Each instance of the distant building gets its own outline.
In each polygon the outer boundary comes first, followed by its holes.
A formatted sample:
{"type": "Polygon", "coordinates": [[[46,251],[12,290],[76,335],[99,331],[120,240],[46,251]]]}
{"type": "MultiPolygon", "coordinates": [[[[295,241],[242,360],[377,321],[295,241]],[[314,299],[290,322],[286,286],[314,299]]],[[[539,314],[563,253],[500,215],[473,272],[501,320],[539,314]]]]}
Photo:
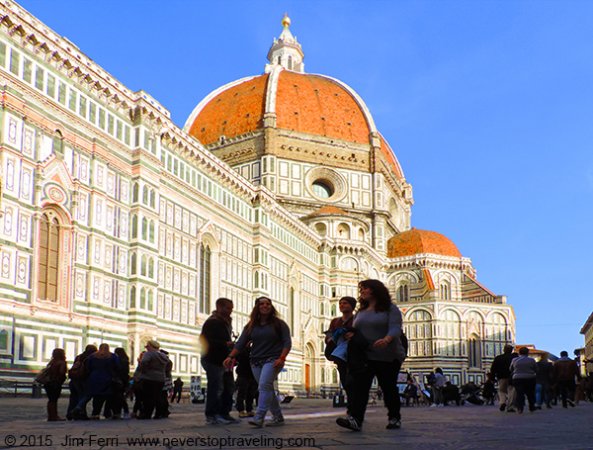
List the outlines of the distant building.
{"type": "Polygon", "coordinates": [[[593,314],[592,312],[579,332],[584,335],[585,342],[585,346],[581,355],[583,355],[583,359],[584,367],[587,373],[592,374],[593,372],[593,314]]]}
{"type": "Polygon", "coordinates": [[[126,348],[134,361],[147,339],[158,339],[174,362],[174,376],[202,375],[198,345],[199,330],[220,295],[235,301],[234,328],[239,332],[246,323],[255,297],[268,294],[291,327],[294,346],[280,379],[281,391],[312,392],[338,387],[335,366],[323,358],[323,337],[342,295],[357,295],[357,282],[368,277],[383,280],[402,309],[410,347],[406,368],[419,375],[440,365],[455,383],[481,381],[494,356],[515,339],[515,316],[505,297],[493,293],[478,282],[471,261],[443,234],[411,228],[412,189],[386,139],[380,134],[365,103],[351,87],[330,77],[304,73],[303,49],[291,33],[285,16],[282,33],[270,48],[264,74],[241,79],[213,91],[194,109],[183,130],[171,121],[169,112],[146,92],[131,92],[68,40],[58,35],[12,0],[0,3],[0,159],[1,163],[0,236],[0,377],[27,378],[47,362],[54,347],[64,347],[70,360],[88,343],[106,342],[126,348]]]}

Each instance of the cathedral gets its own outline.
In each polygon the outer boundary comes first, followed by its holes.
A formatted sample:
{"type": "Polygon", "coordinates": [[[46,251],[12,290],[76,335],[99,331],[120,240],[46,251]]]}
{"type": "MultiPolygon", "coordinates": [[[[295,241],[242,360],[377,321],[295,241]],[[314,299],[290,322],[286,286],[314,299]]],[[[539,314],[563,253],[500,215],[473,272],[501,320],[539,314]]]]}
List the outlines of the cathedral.
{"type": "Polygon", "coordinates": [[[238,333],[246,323],[256,297],[268,295],[292,331],[293,347],[278,383],[281,391],[302,395],[323,393],[338,388],[336,367],[324,358],[324,331],[336,314],[339,297],[357,295],[357,282],[367,278],[383,280],[402,311],[410,348],[403,368],[419,379],[439,366],[453,383],[481,382],[495,355],[515,339],[515,316],[505,297],[491,292],[477,280],[475,268],[450,239],[437,232],[412,228],[413,190],[386,138],[380,133],[367,106],[353,88],[333,77],[305,72],[304,50],[291,32],[289,17],[283,17],[281,35],[272,42],[262,74],[245,77],[214,90],[197,105],[182,128],[172,122],[169,111],[146,92],[127,89],[68,40],[53,31],[12,0],[0,2],[0,164],[0,379],[27,380],[47,362],[54,347],[65,348],[69,364],[88,342],[126,348],[133,362],[149,338],[158,340],[174,362],[173,377],[202,376],[198,335],[218,296],[234,300],[233,327],[238,333]]]}

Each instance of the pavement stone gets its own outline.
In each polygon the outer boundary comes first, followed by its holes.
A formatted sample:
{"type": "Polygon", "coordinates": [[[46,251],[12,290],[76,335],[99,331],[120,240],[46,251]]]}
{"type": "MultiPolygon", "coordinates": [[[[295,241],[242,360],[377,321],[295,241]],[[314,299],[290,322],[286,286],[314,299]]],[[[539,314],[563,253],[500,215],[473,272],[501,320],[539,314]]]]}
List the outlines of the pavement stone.
{"type": "MultiPolygon", "coordinates": [[[[18,448],[37,449],[209,449],[259,449],[296,448],[334,450],[353,449],[481,449],[555,449],[580,450],[593,449],[593,403],[582,403],[574,408],[564,409],[560,407],[525,414],[501,413],[496,406],[451,406],[443,408],[414,407],[402,408],[402,428],[398,430],[386,430],[386,410],[381,406],[370,406],[362,432],[355,432],[337,427],[334,419],[344,414],[343,408],[332,408],[330,400],[312,399],[297,399],[283,408],[286,424],[280,427],[252,428],[244,418],[240,424],[207,426],[204,420],[204,406],[187,403],[173,404],[171,418],[160,420],[113,420],[62,422],[45,422],[45,399],[17,398],[0,398],[0,449],[18,448]],[[137,440],[149,438],[154,441],[141,443],[137,440]]],[[[67,399],[62,398],[59,403],[60,411],[65,409],[67,399]]]]}

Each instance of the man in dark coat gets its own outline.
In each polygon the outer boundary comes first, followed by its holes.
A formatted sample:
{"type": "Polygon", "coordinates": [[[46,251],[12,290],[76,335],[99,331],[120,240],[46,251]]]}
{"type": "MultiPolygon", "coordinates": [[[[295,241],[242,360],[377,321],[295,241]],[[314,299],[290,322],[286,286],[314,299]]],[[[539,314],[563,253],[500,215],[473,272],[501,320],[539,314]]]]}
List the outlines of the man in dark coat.
{"type": "Polygon", "coordinates": [[[216,302],[216,309],[203,325],[200,340],[205,351],[201,359],[201,364],[206,372],[207,380],[207,390],[205,410],[206,423],[210,425],[240,423],[230,415],[234,386],[233,373],[223,368],[223,362],[228,356],[233,347],[231,314],[233,309],[233,302],[226,298],[219,298],[216,302]]]}
{"type": "Polygon", "coordinates": [[[504,347],[503,354],[496,356],[492,363],[491,370],[492,375],[498,382],[498,391],[500,407],[500,411],[514,412],[513,406],[515,393],[511,383],[511,379],[510,364],[513,359],[519,355],[513,352],[513,346],[507,343],[504,347]]]}

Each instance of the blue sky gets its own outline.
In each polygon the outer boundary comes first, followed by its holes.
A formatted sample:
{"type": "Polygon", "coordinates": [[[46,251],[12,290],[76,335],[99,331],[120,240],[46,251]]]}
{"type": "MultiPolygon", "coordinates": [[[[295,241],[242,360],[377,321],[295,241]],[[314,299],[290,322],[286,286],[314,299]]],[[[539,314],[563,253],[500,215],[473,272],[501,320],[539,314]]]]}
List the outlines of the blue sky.
{"type": "Polygon", "coordinates": [[[470,257],[478,271],[478,279],[495,293],[507,295],[517,314],[517,343],[530,343],[554,353],[583,346],[584,338],[578,332],[593,309],[591,258],[593,251],[593,56],[593,2],[587,1],[268,1],[100,1],[23,0],[19,3],[57,32],[73,41],[82,51],[132,90],[144,89],[171,111],[174,122],[181,127],[197,103],[214,88],[238,78],[262,73],[273,37],[280,35],[282,14],[288,12],[292,20],[291,29],[303,46],[307,72],[331,75],[351,85],[365,100],[381,133],[389,140],[414,191],[413,226],[441,232],[453,240],[464,256],[470,257]]]}

